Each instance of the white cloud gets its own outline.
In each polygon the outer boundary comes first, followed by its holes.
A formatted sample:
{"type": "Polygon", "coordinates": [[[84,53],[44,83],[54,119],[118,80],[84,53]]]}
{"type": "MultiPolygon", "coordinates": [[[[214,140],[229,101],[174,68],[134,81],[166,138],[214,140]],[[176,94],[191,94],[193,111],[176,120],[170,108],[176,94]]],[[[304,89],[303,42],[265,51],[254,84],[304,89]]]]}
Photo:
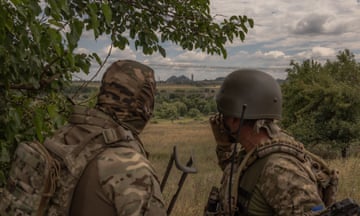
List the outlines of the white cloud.
{"type": "Polygon", "coordinates": [[[175,64],[173,60],[170,58],[165,57],[165,58],[158,54],[154,54],[156,55],[148,56],[144,56],[144,58],[143,63],[146,64],[162,64],[171,65],[175,64]]]}
{"type": "Polygon", "coordinates": [[[86,48],[82,47],[78,47],[80,48],[77,48],[73,51],[76,53],[82,53],[89,54],[92,52],[86,48]]]}
{"type": "Polygon", "coordinates": [[[272,51],[264,53],[265,56],[268,56],[276,58],[285,57],[285,54],[281,51],[272,51]]]}
{"type": "Polygon", "coordinates": [[[207,54],[205,53],[200,52],[196,51],[190,51],[183,53],[177,56],[176,57],[175,59],[183,62],[202,61],[207,57],[207,54]]]}
{"type": "Polygon", "coordinates": [[[336,55],[336,51],[335,50],[331,48],[321,47],[313,47],[312,49],[312,53],[315,57],[316,56],[331,57],[336,55]]]}
{"type": "MultiPolygon", "coordinates": [[[[123,59],[136,59],[136,55],[135,51],[134,51],[128,47],[127,47],[123,50],[121,50],[117,48],[113,47],[111,51],[111,59],[116,59],[114,60],[123,59]]],[[[111,46],[108,46],[104,48],[101,53],[101,56],[105,57],[108,53],[110,49],[111,46]]]]}
{"type": "Polygon", "coordinates": [[[307,59],[311,58],[311,52],[302,51],[304,52],[300,52],[293,56],[297,59],[307,59]]]}

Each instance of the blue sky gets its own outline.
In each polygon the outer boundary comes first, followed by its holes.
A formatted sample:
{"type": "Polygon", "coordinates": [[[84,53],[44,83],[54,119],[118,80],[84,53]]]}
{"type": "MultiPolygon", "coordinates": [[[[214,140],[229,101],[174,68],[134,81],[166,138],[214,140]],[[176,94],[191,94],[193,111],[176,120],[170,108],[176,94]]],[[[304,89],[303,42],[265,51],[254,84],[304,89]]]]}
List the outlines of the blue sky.
{"type": "MultiPolygon", "coordinates": [[[[224,59],[219,56],[211,56],[199,51],[183,51],[180,47],[169,44],[165,45],[168,57],[164,58],[159,54],[145,56],[140,51],[136,51],[128,47],[124,50],[113,49],[112,54],[108,60],[109,64],[118,59],[133,59],[149,65],[155,70],[157,80],[164,80],[173,75],[185,75],[189,77],[193,75],[195,80],[213,79],[225,75],[238,68],[256,68],[272,74],[276,78],[286,78],[284,70],[292,60],[299,62],[305,59],[312,58],[320,62],[330,59],[334,59],[337,53],[347,48],[355,55],[356,59],[360,62],[360,0],[304,0],[300,1],[296,0],[209,0],[212,15],[221,14],[215,18],[229,17],[233,15],[246,15],[254,19],[256,25],[248,33],[244,42],[236,41],[231,44],[227,44],[228,58],[224,59]]],[[[95,41],[90,34],[84,33],[78,49],[87,52],[96,52],[104,59],[110,46],[110,42],[107,37],[102,37],[95,41]]],[[[79,76],[86,79],[93,76],[98,67],[94,66],[89,76],[79,76]]],[[[95,79],[100,80],[105,67],[95,79]]]]}

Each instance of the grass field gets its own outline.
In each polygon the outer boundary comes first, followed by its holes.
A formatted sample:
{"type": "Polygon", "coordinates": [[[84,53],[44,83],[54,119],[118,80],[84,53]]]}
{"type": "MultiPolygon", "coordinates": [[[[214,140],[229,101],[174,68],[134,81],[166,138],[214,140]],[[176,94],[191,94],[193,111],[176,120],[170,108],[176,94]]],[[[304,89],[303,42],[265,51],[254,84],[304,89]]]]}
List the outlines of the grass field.
{"type": "MultiPolygon", "coordinates": [[[[172,122],[168,121],[159,121],[156,123],[151,123],[146,127],[141,136],[145,146],[151,155],[150,159],[153,163],[161,180],[170,156],[173,150],[173,146],[177,146],[178,154],[181,162],[185,165],[191,153],[194,157],[196,167],[199,173],[188,175],[184,185],[172,212],[172,216],[189,215],[202,215],[205,204],[210,190],[213,185],[219,185],[221,175],[221,171],[217,164],[215,149],[215,145],[207,119],[199,121],[187,120],[176,121],[172,122]]],[[[347,159],[337,159],[329,161],[332,166],[340,170],[340,177],[338,201],[346,197],[350,197],[360,203],[360,158],[349,158],[347,159]]],[[[176,189],[180,178],[180,173],[174,167],[164,190],[164,199],[168,203],[176,189]]]]}

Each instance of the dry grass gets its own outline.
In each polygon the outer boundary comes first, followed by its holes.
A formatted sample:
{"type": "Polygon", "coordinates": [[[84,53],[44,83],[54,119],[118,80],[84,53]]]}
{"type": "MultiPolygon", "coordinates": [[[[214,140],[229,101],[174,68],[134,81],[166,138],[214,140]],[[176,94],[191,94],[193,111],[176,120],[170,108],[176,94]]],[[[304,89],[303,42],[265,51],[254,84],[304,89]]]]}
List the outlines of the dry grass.
{"type": "Polygon", "coordinates": [[[343,159],[337,159],[329,161],[329,164],[333,167],[337,168],[339,171],[339,187],[338,200],[342,199],[346,197],[350,197],[357,201],[359,204],[360,202],[360,158],[358,157],[351,157],[353,158],[343,159]]]}
{"type": "MultiPolygon", "coordinates": [[[[170,155],[173,150],[173,146],[177,146],[177,151],[181,162],[185,165],[191,153],[195,159],[195,165],[198,170],[197,174],[188,176],[180,193],[176,204],[172,212],[172,216],[189,215],[202,215],[205,204],[211,187],[219,184],[221,176],[221,171],[217,164],[215,149],[215,144],[206,118],[202,121],[198,121],[186,120],[170,122],[171,121],[161,121],[157,123],[151,123],[146,127],[141,136],[145,146],[151,155],[150,159],[153,163],[161,180],[166,168],[170,155]]],[[[331,165],[340,170],[340,183],[338,197],[339,200],[347,197],[351,197],[358,202],[360,201],[360,158],[351,158],[345,160],[339,159],[328,161],[331,165]]],[[[165,202],[169,203],[171,198],[177,187],[181,172],[177,171],[174,166],[164,191],[165,202]]]]}

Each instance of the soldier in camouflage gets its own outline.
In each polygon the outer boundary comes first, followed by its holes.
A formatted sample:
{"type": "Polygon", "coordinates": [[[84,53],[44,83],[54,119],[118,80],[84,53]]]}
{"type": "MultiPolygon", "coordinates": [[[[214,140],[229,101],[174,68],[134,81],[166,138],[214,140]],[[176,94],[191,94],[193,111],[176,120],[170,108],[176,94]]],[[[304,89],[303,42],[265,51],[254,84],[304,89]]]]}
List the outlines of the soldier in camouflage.
{"type": "Polygon", "coordinates": [[[57,155],[63,161],[74,177],[63,176],[61,172],[55,196],[50,200],[48,215],[95,216],[101,215],[134,216],[142,215],[155,216],[167,215],[160,189],[160,185],[154,169],[149,162],[147,153],[140,139],[139,135],[151,117],[154,107],[155,82],[153,69],[138,62],[129,60],[119,60],[108,67],[103,77],[95,108],[75,107],[74,111],[69,120],[69,124],[55,133],[54,137],[45,141],[45,146],[57,155]]]}
{"type": "Polygon", "coordinates": [[[213,187],[208,203],[205,209],[205,215],[314,215],[335,202],[335,197],[337,181],[337,172],[328,168],[324,162],[318,157],[305,150],[303,145],[285,132],[278,126],[277,121],[281,119],[282,96],[280,87],[274,78],[261,71],[244,69],[232,72],[225,79],[216,97],[217,106],[219,113],[209,119],[217,143],[216,150],[219,164],[223,172],[223,176],[220,188],[213,187]],[[240,143],[239,147],[234,143],[240,143]]]}

